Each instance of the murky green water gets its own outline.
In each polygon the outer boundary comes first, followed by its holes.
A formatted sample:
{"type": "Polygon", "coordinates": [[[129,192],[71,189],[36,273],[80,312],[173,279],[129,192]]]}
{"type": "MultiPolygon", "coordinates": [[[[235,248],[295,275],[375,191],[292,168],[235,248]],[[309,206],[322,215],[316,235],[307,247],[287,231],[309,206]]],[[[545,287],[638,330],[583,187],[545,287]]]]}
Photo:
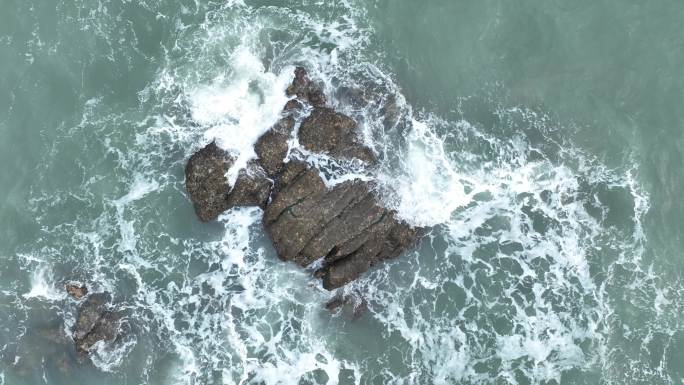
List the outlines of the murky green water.
{"type": "Polygon", "coordinates": [[[62,2],[4,0],[0,14],[0,350],[0,385],[43,384],[684,384],[684,240],[682,234],[684,170],[684,4],[674,1],[400,1],[392,0],[328,2],[303,1],[139,2],[92,1],[62,2]],[[249,153],[251,141],[275,122],[294,65],[305,64],[324,83],[334,106],[360,121],[368,140],[383,160],[381,168],[369,171],[387,190],[386,203],[407,220],[433,229],[417,249],[375,270],[345,290],[363,294],[370,310],[355,321],[347,313],[331,314],[323,306],[330,296],[308,272],[279,261],[261,229],[259,209],[229,211],[217,223],[199,223],[185,194],[183,168],[189,155],[216,137],[234,152],[249,153]],[[78,363],[69,334],[78,304],[64,294],[63,283],[72,279],[86,281],[93,292],[110,291],[125,320],[120,338],[92,353],[92,362],[78,363]],[[373,90],[370,105],[347,104],[342,91],[351,87],[373,90]],[[382,105],[396,99],[401,120],[387,122],[382,105]]]}

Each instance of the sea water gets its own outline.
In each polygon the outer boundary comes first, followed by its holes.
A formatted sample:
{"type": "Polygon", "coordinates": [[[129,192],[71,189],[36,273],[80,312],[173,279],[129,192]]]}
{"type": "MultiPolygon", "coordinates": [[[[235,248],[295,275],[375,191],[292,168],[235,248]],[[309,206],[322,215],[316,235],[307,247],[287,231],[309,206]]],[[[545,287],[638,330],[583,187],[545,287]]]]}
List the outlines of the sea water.
{"type": "Polygon", "coordinates": [[[684,258],[682,254],[684,112],[684,5],[677,2],[443,0],[249,1],[27,1],[5,1],[0,12],[0,341],[0,384],[594,384],[684,384],[684,258]],[[346,312],[332,313],[323,305],[337,294],[325,291],[309,271],[279,260],[262,228],[260,208],[232,209],[210,224],[198,222],[184,187],[184,165],[191,154],[213,140],[238,157],[228,176],[233,181],[240,167],[256,157],[252,144],[277,121],[296,65],[304,65],[323,86],[332,106],[358,120],[364,141],[380,156],[380,166],[371,169],[303,151],[293,136],[288,160],[297,156],[319,166],[328,186],[356,178],[377,181],[382,201],[408,223],[428,229],[421,243],[398,259],[382,264],[340,291],[362,297],[369,309],[357,319],[346,312]],[[63,284],[71,279],[86,282],[91,292],[110,292],[123,318],[121,335],[115,344],[99,344],[86,362],[77,361],[70,336],[79,305],[66,295],[63,284]]]}

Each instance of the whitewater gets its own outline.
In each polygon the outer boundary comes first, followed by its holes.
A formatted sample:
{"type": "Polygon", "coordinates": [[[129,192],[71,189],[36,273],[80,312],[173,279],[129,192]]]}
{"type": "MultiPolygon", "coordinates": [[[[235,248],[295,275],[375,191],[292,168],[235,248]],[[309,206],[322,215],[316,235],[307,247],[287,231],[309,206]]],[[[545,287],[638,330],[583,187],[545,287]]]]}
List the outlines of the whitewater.
{"type": "MultiPolygon", "coordinates": [[[[94,92],[81,102],[73,124],[60,124],[32,175],[43,181],[27,191],[28,213],[36,220],[31,238],[0,250],[0,384],[329,384],[678,384],[674,371],[683,362],[664,358],[681,330],[682,280],[667,282],[651,256],[645,219],[654,202],[638,177],[644,171],[637,160],[628,156],[622,164],[610,164],[573,141],[574,122],[561,120],[551,112],[496,96],[505,84],[483,98],[487,119],[472,119],[467,112],[471,96],[454,99],[451,112],[414,104],[411,90],[402,87],[377,42],[378,32],[370,21],[369,5],[362,1],[265,3],[238,1],[184,3],[176,7],[149,2],[132,5],[104,2],[83,6],[76,14],[67,3],[59,6],[60,21],[78,22],[78,31],[99,38],[102,61],[141,70],[143,79],[131,85],[128,98],[117,100],[111,92],[94,92]],[[280,261],[263,229],[260,208],[233,208],[209,224],[197,221],[185,190],[184,168],[189,156],[212,141],[237,156],[227,178],[234,183],[240,169],[256,156],[253,143],[279,120],[294,69],[301,64],[322,84],[330,105],[357,120],[365,142],[381,159],[377,168],[309,153],[292,136],[288,159],[302,159],[319,167],[328,187],[353,179],[375,180],[384,203],[408,223],[428,229],[420,243],[404,255],[380,265],[335,293],[326,291],[308,269],[280,261]],[[79,306],[63,289],[66,280],[86,281],[91,292],[110,292],[123,316],[122,333],[114,344],[99,343],[87,363],[76,363],[69,340],[79,306]],[[128,5],[161,25],[158,47],[142,44],[144,30],[126,26],[135,22],[128,5]],[[324,305],[341,292],[362,297],[368,310],[357,318],[348,307],[331,312],[324,305]],[[653,340],[664,345],[657,356],[653,340]],[[626,321],[638,313],[640,322],[626,321]]],[[[39,54],[46,44],[38,34],[30,40],[39,54]]]]}

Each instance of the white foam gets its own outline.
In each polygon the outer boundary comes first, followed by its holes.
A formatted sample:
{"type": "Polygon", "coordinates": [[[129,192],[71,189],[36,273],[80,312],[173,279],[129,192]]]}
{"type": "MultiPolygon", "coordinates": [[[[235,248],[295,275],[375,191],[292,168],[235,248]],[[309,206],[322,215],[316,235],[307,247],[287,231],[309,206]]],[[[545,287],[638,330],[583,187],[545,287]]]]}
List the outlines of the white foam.
{"type": "MultiPolygon", "coordinates": [[[[117,200],[113,202],[116,208],[121,240],[119,244],[119,250],[123,252],[133,252],[137,257],[136,248],[137,240],[135,228],[135,220],[129,220],[125,219],[124,211],[127,206],[143,198],[150,193],[159,189],[159,183],[155,180],[150,180],[139,173],[136,172],[133,183],[128,193],[117,200]]],[[[145,264],[144,260],[139,258],[139,263],[145,264]]]]}
{"type": "Polygon", "coordinates": [[[393,207],[398,211],[401,218],[417,226],[432,226],[448,222],[453,211],[469,202],[472,194],[466,194],[459,174],[449,160],[444,148],[444,142],[429,128],[428,123],[413,119],[410,132],[407,139],[407,156],[404,162],[405,173],[398,178],[394,175],[386,175],[386,183],[390,184],[399,196],[399,203],[393,207]]]}
{"type": "Polygon", "coordinates": [[[32,298],[38,298],[50,301],[58,301],[67,297],[63,290],[58,290],[55,286],[53,277],[50,271],[50,267],[45,265],[36,268],[33,273],[31,279],[31,290],[22,296],[27,299],[32,298]]]}
{"type": "Polygon", "coordinates": [[[292,69],[288,68],[277,75],[265,70],[263,63],[246,45],[238,47],[232,54],[230,63],[231,67],[230,74],[213,80],[212,84],[201,86],[189,92],[189,96],[192,107],[191,111],[194,120],[208,128],[205,134],[205,142],[216,140],[218,145],[236,156],[235,164],[227,174],[229,183],[234,184],[240,169],[244,168],[249,160],[255,158],[254,144],[260,136],[276,123],[288,98],[284,91],[291,79],[292,69]]]}

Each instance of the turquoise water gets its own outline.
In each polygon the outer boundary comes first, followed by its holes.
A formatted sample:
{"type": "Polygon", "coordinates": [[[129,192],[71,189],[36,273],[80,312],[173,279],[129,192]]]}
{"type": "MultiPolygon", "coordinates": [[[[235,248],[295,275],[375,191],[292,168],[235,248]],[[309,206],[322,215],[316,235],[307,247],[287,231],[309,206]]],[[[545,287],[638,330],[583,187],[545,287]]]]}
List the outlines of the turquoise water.
{"type": "Polygon", "coordinates": [[[320,1],[127,2],[103,1],[53,2],[7,0],[0,15],[0,298],[0,384],[684,384],[684,241],[682,237],[684,148],[684,5],[678,2],[582,1],[320,1]],[[259,209],[235,209],[209,225],[198,221],[185,194],[183,168],[189,155],[212,140],[248,158],[253,141],[277,119],[294,66],[302,63],[324,83],[334,106],[360,121],[367,141],[383,159],[381,168],[363,171],[385,187],[385,202],[409,222],[432,229],[418,248],[364,276],[345,290],[363,294],[370,310],[355,321],[348,313],[330,314],[323,305],[332,297],[309,272],[279,261],[262,230],[259,209]],[[63,282],[74,279],[87,282],[92,291],[110,291],[125,320],[119,341],[98,347],[90,362],[78,363],[67,334],[74,322],[77,303],[65,296],[63,282]],[[350,104],[343,91],[350,88],[366,89],[370,104],[350,104]],[[387,101],[396,101],[399,120],[385,119],[387,101]]]}

